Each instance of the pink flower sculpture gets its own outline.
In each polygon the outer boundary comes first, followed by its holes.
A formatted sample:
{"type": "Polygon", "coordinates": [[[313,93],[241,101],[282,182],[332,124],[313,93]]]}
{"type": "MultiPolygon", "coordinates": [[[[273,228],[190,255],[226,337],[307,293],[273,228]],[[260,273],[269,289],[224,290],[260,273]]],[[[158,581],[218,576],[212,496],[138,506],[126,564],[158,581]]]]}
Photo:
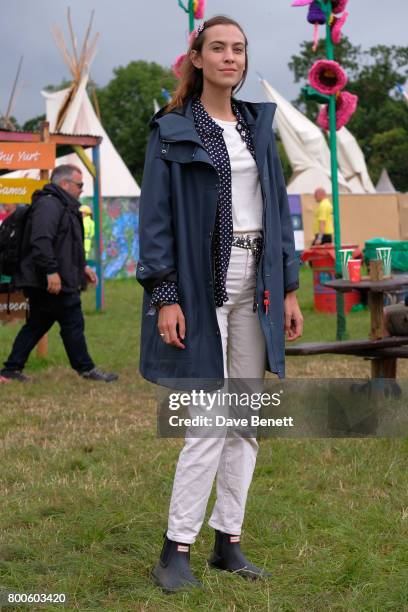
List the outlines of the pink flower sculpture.
{"type": "Polygon", "coordinates": [[[181,74],[182,66],[187,55],[186,53],[179,55],[172,66],[172,70],[174,75],[179,79],[181,78],[181,74]]]}
{"type": "Polygon", "coordinates": [[[313,0],[294,0],[291,5],[292,7],[305,6],[311,4],[312,4],[313,0]]]}
{"type": "Polygon", "coordinates": [[[204,18],[205,6],[205,0],[194,0],[194,18],[197,19],[202,19],[204,18]]]}
{"type": "Polygon", "coordinates": [[[346,21],[349,14],[346,10],[340,17],[333,17],[333,21],[331,27],[331,36],[333,44],[339,44],[341,40],[342,36],[342,28],[346,21]]]}
{"type": "MultiPolygon", "coordinates": [[[[343,90],[338,96],[336,103],[336,130],[339,130],[347,124],[357,108],[358,100],[358,96],[352,94],[343,90]]],[[[328,105],[325,105],[320,111],[317,120],[318,125],[323,129],[329,131],[329,118],[328,105]]]]}
{"type": "Polygon", "coordinates": [[[346,8],[348,1],[349,0],[332,0],[332,10],[334,14],[339,14],[343,12],[346,8]]]}
{"type": "Polygon", "coordinates": [[[336,93],[343,89],[347,82],[347,77],[344,71],[338,63],[332,60],[318,60],[313,65],[309,73],[309,81],[312,87],[320,93],[331,95],[336,93]]]}

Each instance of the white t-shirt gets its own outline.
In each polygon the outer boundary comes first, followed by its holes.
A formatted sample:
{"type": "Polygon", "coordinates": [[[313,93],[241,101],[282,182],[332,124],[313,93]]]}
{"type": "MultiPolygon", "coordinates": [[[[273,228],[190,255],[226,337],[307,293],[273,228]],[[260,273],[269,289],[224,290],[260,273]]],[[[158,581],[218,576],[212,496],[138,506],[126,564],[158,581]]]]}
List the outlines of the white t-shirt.
{"type": "Polygon", "coordinates": [[[249,233],[262,230],[263,201],[258,169],[254,159],[236,128],[238,121],[226,121],[215,118],[212,119],[223,129],[223,135],[230,160],[231,174],[233,231],[249,233]]]}

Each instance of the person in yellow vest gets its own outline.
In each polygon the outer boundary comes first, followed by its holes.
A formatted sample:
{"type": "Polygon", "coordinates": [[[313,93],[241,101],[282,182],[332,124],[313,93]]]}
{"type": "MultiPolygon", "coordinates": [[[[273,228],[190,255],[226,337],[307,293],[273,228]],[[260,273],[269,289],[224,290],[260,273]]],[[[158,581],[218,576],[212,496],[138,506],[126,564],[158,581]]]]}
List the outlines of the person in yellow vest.
{"type": "Polygon", "coordinates": [[[82,214],[83,219],[84,231],[84,246],[86,259],[89,260],[92,246],[92,242],[94,237],[95,231],[95,223],[92,217],[92,212],[91,208],[87,205],[81,205],[80,209],[79,209],[82,214]]]}
{"type": "Polygon", "coordinates": [[[311,245],[318,245],[328,243],[332,243],[334,231],[333,224],[333,207],[331,202],[327,196],[326,191],[322,188],[318,188],[315,192],[314,196],[318,205],[315,211],[313,226],[314,239],[311,245]]]}

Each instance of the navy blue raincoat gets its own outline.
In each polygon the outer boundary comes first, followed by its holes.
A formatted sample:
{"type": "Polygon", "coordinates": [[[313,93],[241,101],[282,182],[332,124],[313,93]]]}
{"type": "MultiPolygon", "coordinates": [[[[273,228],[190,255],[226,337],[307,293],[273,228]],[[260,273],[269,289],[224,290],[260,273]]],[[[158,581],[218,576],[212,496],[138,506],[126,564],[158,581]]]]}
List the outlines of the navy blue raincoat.
{"type": "MultiPolygon", "coordinates": [[[[219,184],[218,174],[195,129],[190,99],[185,105],[166,114],[159,110],[150,123],[151,133],[146,154],[140,203],[140,257],[137,268],[137,280],[145,287],[142,312],[140,372],[148,381],[165,385],[164,379],[179,379],[176,388],[184,388],[180,379],[209,379],[223,385],[223,367],[222,346],[214,302],[211,246],[216,214],[219,184]],[[186,320],[185,350],[163,343],[157,327],[158,312],[149,308],[151,292],[162,280],[177,281],[180,304],[186,320]]],[[[272,103],[252,103],[235,100],[252,134],[264,203],[263,221],[264,247],[258,268],[257,289],[258,316],[265,336],[267,351],[266,369],[283,378],[285,373],[284,295],[298,283],[298,258],[295,253],[294,238],[285,185],[272,127],[276,105],[272,103]],[[270,306],[266,314],[263,303],[265,289],[270,291],[270,306]]]]}

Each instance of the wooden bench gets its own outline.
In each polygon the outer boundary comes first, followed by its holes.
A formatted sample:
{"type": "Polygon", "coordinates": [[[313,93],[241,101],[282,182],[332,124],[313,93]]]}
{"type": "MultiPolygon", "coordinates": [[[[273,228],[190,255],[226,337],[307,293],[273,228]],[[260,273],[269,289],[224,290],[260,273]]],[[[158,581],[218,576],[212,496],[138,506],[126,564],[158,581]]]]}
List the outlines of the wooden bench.
{"type": "Polygon", "coordinates": [[[397,358],[408,358],[408,336],[392,336],[376,340],[372,340],[364,339],[360,340],[340,341],[325,343],[314,342],[297,344],[292,346],[287,346],[285,352],[287,356],[301,356],[325,354],[335,354],[352,355],[374,360],[375,366],[372,370],[372,378],[396,378],[397,358]]]}

